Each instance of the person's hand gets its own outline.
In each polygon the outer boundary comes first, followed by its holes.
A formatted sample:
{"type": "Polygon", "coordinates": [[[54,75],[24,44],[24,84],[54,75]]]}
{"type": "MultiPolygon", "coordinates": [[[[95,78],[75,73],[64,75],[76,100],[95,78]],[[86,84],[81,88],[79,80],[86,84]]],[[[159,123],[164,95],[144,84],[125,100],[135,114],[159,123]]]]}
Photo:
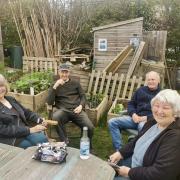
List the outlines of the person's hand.
{"type": "Polygon", "coordinates": [[[140,122],[147,122],[147,116],[140,116],[140,122]]]}
{"type": "Polygon", "coordinates": [[[73,112],[77,114],[79,114],[82,110],[82,105],[79,105],[79,106],[75,108],[73,112]]]}
{"type": "Polygon", "coordinates": [[[111,155],[110,154],[109,161],[116,164],[122,159],[123,159],[123,158],[120,152],[118,151],[116,152],[111,155]]]}
{"type": "Polygon", "coordinates": [[[140,116],[135,113],[132,115],[133,122],[134,121],[136,123],[142,122],[145,121],[146,123],[147,119],[147,116],[140,116]]]}
{"type": "Polygon", "coordinates": [[[34,133],[43,131],[47,129],[45,126],[41,125],[37,125],[31,128],[30,129],[30,133],[34,133]]]}
{"type": "Polygon", "coordinates": [[[138,116],[135,112],[132,116],[132,118],[135,123],[139,123],[140,122],[140,118],[142,117],[138,116]]]}
{"type": "Polygon", "coordinates": [[[46,122],[44,118],[42,118],[43,120],[41,124],[43,126],[47,127],[48,123],[46,122]]]}
{"type": "Polygon", "coordinates": [[[130,168],[125,166],[119,166],[121,167],[116,169],[116,170],[118,174],[124,177],[128,177],[128,175],[130,168]]]}
{"type": "Polygon", "coordinates": [[[55,84],[54,83],[53,89],[56,89],[59,85],[63,85],[65,83],[63,79],[58,79],[55,84]]]}

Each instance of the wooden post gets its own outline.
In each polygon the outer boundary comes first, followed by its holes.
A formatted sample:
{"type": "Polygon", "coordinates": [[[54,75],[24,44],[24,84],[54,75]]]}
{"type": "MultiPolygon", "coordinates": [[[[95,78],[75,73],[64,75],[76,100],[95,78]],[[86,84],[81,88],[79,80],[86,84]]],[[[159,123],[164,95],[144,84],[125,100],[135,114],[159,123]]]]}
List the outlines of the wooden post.
{"type": "Polygon", "coordinates": [[[4,66],[4,57],[3,46],[2,41],[1,28],[1,22],[0,25],[0,65],[3,66],[4,66]]]}
{"type": "Polygon", "coordinates": [[[34,87],[30,87],[30,95],[34,95],[34,87]]]}

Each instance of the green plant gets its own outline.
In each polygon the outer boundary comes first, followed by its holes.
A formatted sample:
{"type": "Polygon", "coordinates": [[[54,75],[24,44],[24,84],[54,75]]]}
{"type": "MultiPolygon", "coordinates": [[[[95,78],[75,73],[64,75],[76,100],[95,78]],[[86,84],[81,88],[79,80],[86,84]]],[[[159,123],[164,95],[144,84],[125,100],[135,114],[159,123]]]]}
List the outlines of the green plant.
{"type": "Polygon", "coordinates": [[[22,70],[18,70],[16,71],[10,71],[4,72],[4,76],[5,76],[8,82],[9,83],[10,83],[14,82],[18,79],[23,75],[23,71],[22,70]]]}
{"type": "Polygon", "coordinates": [[[88,106],[91,108],[95,108],[100,104],[104,97],[104,95],[99,93],[100,94],[94,94],[96,95],[90,94],[87,95],[88,106]]]}
{"type": "Polygon", "coordinates": [[[17,81],[13,84],[11,84],[11,90],[15,89],[19,92],[23,92],[28,94],[30,91],[30,87],[33,87],[34,89],[35,94],[41,93],[40,92],[48,89],[49,88],[52,81],[52,72],[33,72],[35,73],[26,74],[23,76],[17,81]]]}
{"type": "Polygon", "coordinates": [[[4,64],[0,64],[0,71],[1,73],[4,72],[4,64]]]}
{"type": "Polygon", "coordinates": [[[118,103],[118,105],[117,103],[113,109],[112,108],[112,113],[118,114],[122,112],[123,110],[124,112],[124,108],[125,109],[123,104],[122,103],[118,103]]]}

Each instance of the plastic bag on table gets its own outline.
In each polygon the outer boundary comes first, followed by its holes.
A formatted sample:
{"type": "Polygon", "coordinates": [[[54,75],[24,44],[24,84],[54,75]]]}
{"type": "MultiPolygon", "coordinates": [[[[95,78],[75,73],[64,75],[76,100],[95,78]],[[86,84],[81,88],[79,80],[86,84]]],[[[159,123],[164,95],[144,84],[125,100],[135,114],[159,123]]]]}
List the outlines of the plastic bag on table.
{"type": "Polygon", "coordinates": [[[59,164],[64,162],[66,161],[66,157],[68,153],[67,154],[66,144],[64,142],[61,142],[57,143],[46,143],[38,144],[38,145],[37,149],[35,153],[32,157],[33,159],[45,162],[55,163],[55,164],[59,163],[59,164]]]}

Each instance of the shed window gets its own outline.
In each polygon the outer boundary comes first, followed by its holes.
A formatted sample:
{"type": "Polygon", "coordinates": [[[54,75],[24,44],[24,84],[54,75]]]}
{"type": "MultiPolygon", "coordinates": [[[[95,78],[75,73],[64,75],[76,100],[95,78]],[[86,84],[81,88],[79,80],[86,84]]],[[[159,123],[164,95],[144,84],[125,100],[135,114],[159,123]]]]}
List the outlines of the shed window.
{"type": "Polygon", "coordinates": [[[130,38],[130,44],[133,48],[134,49],[138,48],[140,43],[140,40],[137,34],[133,34],[133,37],[130,38]]]}
{"type": "Polygon", "coordinates": [[[98,44],[98,50],[101,51],[107,51],[107,39],[99,39],[98,44]]]}

